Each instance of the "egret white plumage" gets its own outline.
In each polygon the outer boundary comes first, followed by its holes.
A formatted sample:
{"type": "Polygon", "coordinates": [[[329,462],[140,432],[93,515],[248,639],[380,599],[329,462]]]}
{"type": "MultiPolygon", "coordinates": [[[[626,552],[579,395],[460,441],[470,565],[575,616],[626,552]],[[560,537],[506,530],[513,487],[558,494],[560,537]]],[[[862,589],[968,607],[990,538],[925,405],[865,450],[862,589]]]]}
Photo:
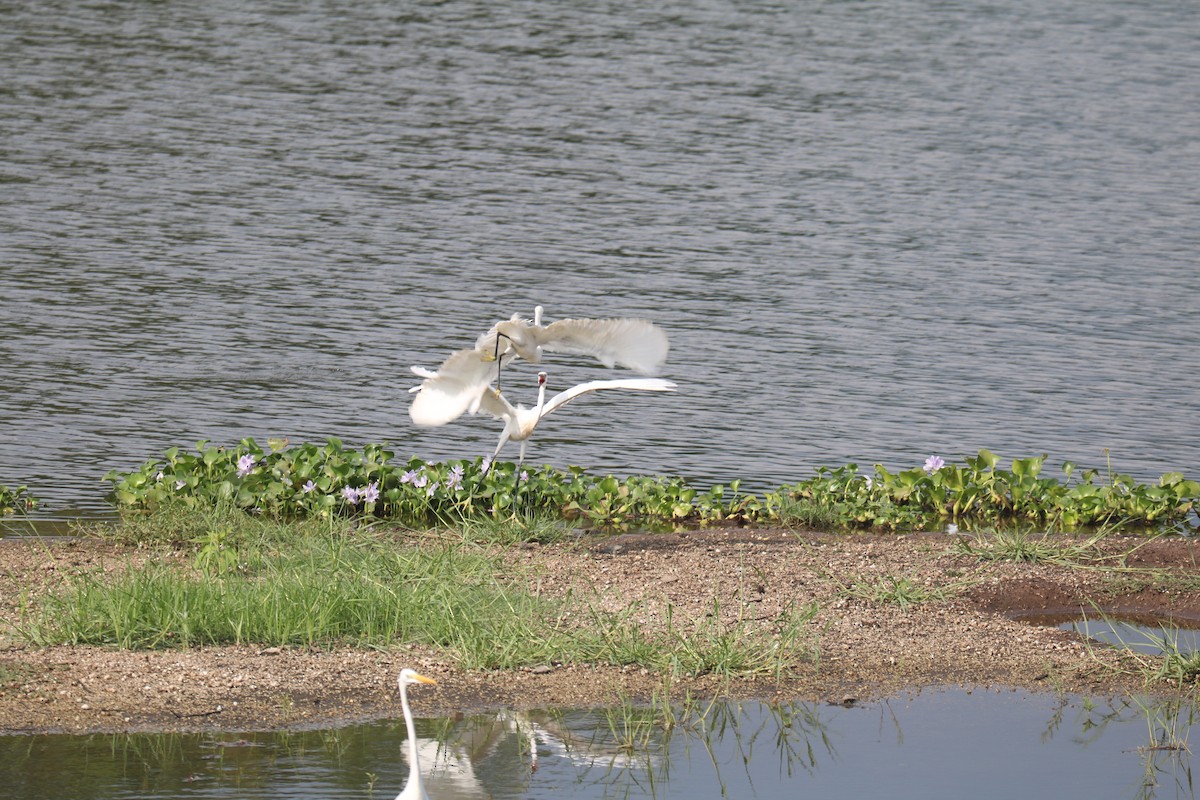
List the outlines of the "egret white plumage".
{"type": "Polygon", "coordinates": [[[533,321],[514,315],[510,320],[498,323],[477,339],[475,347],[453,352],[435,372],[415,365],[411,371],[423,379],[410,406],[410,416],[417,425],[438,426],[449,423],[464,413],[477,413],[485,393],[494,379],[499,384],[500,369],[517,357],[539,364],[544,351],[593,356],[609,367],[619,365],[646,374],[654,374],[665,362],[669,349],[667,335],[656,325],[644,319],[563,319],[545,326],[541,324],[543,309],[537,305],[533,321]]]}
{"type": "Polygon", "coordinates": [[[435,680],[421,675],[409,668],[401,669],[398,680],[402,708],[407,731],[409,754],[409,775],[403,790],[397,795],[396,800],[431,800],[424,789],[419,762],[419,752],[413,719],[407,696],[407,685],[421,683],[435,685],[435,680]]]}
{"type": "Polygon", "coordinates": [[[489,387],[482,396],[480,409],[505,422],[505,426],[491,460],[496,458],[509,440],[520,442],[519,463],[523,463],[527,443],[541,419],[581,395],[599,390],[620,389],[666,392],[676,390],[676,384],[667,380],[652,378],[638,378],[592,381],[579,384],[557,394],[547,402],[545,397],[546,391],[547,373],[543,371],[538,374],[539,391],[537,403],[533,408],[514,406],[497,391],[489,387]]]}
{"type": "Polygon", "coordinates": [[[655,374],[665,361],[669,350],[667,335],[656,324],[643,319],[565,319],[546,325],[541,324],[543,307],[538,305],[532,322],[514,315],[509,321],[498,323],[476,340],[476,350],[498,357],[514,354],[533,364],[540,363],[543,351],[592,356],[609,368],[619,364],[645,375],[655,374]]]}

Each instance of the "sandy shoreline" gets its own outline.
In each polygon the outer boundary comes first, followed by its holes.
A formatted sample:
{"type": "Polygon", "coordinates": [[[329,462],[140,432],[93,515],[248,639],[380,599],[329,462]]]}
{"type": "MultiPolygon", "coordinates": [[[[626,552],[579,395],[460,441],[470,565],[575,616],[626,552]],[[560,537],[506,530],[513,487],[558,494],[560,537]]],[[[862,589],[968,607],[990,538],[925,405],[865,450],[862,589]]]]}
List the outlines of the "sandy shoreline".
{"type": "MultiPolygon", "coordinates": [[[[503,556],[515,574],[529,577],[530,589],[555,598],[588,590],[607,611],[630,608],[639,625],[656,626],[670,603],[676,622],[707,622],[717,597],[723,622],[773,616],[793,602],[816,602],[821,609],[812,623],[818,656],[783,679],[702,677],[674,682],[674,690],[695,695],[836,702],[884,696],[901,690],[940,686],[992,686],[1101,695],[1134,692],[1177,696],[1180,686],[1146,682],[1143,666],[1115,650],[1091,645],[1072,633],[1016,621],[1019,612],[1078,612],[1081,607],[1200,620],[1200,575],[1195,544],[1185,539],[1104,539],[1091,566],[983,562],[955,550],[946,535],[875,536],[747,529],[627,536],[589,542],[511,548],[503,556]],[[945,599],[904,608],[848,596],[839,589],[860,580],[899,577],[927,587],[948,587],[945,599]],[[1106,558],[1141,545],[1118,571],[1106,558]]],[[[173,554],[121,547],[94,540],[39,542],[0,538],[0,733],[239,730],[326,726],[399,715],[394,680],[400,668],[411,665],[440,681],[413,699],[417,714],[431,716],[497,709],[604,705],[619,699],[648,700],[663,686],[661,677],[639,668],[548,664],[504,673],[456,669],[449,654],[421,646],[393,650],[221,647],[131,652],[97,647],[32,647],[13,633],[23,607],[77,574],[104,575],[147,558],[170,558],[173,554]]]]}

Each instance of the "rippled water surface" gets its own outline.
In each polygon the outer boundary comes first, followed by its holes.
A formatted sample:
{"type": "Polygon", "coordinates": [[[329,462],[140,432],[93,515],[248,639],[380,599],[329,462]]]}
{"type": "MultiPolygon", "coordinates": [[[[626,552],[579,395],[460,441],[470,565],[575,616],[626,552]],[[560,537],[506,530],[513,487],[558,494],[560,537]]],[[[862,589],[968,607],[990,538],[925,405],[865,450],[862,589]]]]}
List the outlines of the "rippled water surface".
{"type": "MultiPolygon", "coordinates": [[[[598,711],[513,712],[417,722],[419,754],[428,794],[436,800],[481,800],[485,798],[736,798],[740,800],[808,797],[971,798],[1194,798],[1190,752],[1184,747],[1196,721],[1194,708],[1187,703],[957,690],[928,692],[850,708],[810,703],[718,705],[702,717],[678,710],[680,725],[664,733],[661,713],[629,707],[598,711]]],[[[333,730],[294,733],[246,734],[0,737],[0,778],[23,800],[171,798],[391,798],[404,784],[409,770],[398,754],[405,745],[402,723],[386,722],[333,730]]]]}
{"type": "MultiPolygon", "coordinates": [[[[496,321],[543,303],[550,317],[647,315],[669,331],[673,347],[664,375],[680,384],[678,395],[596,395],[549,419],[528,451],[532,460],[766,487],[808,476],[820,464],[918,465],[931,452],[956,459],[986,447],[1008,457],[1038,455],[1116,469],[1147,479],[1169,470],[1197,471],[1200,395],[1195,308],[1200,282],[1200,19],[1193,2],[1106,0],[980,4],[912,0],[641,4],[497,2],[92,3],[0,4],[0,483],[26,485],[60,512],[102,509],[105,471],[129,468],[173,445],[284,435],[295,441],[391,442],[405,457],[477,457],[493,448],[499,425],[478,416],[435,430],[414,429],[406,413],[409,364],[434,365],[496,321]]],[[[552,387],[606,375],[582,358],[550,361],[552,387]]],[[[513,372],[513,397],[533,401],[532,371],[513,372]]]]}

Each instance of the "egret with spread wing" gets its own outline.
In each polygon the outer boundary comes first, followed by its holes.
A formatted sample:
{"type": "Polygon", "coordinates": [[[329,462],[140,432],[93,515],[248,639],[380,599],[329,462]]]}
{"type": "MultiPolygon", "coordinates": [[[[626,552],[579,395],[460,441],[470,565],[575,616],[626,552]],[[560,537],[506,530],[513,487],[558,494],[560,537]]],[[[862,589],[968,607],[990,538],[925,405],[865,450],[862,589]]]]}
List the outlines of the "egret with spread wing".
{"type": "Polygon", "coordinates": [[[652,378],[640,378],[592,381],[579,384],[556,395],[547,402],[545,397],[547,373],[538,372],[539,391],[537,404],[532,408],[514,406],[497,391],[489,387],[482,396],[480,409],[504,421],[505,426],[491,460],[497,456],[509,440],[520,442],[519,463],[523,463],[527,443],[541,419],[577,397],[594,391],[610,389],[625,389],[666,392],[676,390],[676,384],[670,381],[652,378]]]}
{"type": "Polygon", "coordinates": [[[565,319],[546,325],[541,325],[542,307],[537,305],[532,322],[514,315],[509,321],[498,323],[477,339],[475,348],[455,351],[435,372],[415,365],[411,370],[424,380],[411,390],[417,393],[410,407],[410,416],[417,425],[438,426],[449,423],[464,413],[476,413],[493,379],[499,384],[500,370],[517,356],[533,363],[539,363],[544,351],[593,356],[609,367],[619,365],[646,374],[655,373],[665,362],[669,349],[667,335],[656,325],[644,319],[565,319]]]}
{"type": "Polygon", "coordinates": [[[569,354],[594,356],[609,368],[619,365],[649,376],[657,372],[665,362],[669,349],[668,337],[656,324],[643,319],[565,319],[546,325],[541,324],[543,307],[538,305],[532,322],[514,315],[512,319],[495,325],[477,340],[476,349],[498,359],[514,354],[531,363],[540,363],[543,352],[559,352],[569,354]]]}
{"type": "Polygon", "coordinates": [[[421,683],[434,685],[437,681],[419,674],[411,669],[405,668],[400,673],[398,680],[402,708],[407,731],[409,750],[409,775],[403,790],[397,795],[396,800],[431,800],[424,789],[419,762],[419,752],[414,723],[407,696],[407,685],[421,683]]]}

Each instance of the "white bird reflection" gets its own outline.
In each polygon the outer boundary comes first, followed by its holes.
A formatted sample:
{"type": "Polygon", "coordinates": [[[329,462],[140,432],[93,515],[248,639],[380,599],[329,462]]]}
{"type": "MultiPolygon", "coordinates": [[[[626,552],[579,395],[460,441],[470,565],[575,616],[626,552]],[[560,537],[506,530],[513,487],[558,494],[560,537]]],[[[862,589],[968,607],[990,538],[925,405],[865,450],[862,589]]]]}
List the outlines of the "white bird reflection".
{"type": "Polygon", "coordinates": [[[658,761],[657,755],[631,751],[610,740],[593,735],[583,736],[574,732],[552,713],[503,710],[494,714],[462,718],[452,723],[435,738],[417,737],[416,744],[426,790],[435,800],[465,800],[492,796],[486,784],[527,788],[537,772],[540,758],[551,757],[584,770],[600,767],[608,771],[653,769],[658,761]]]}

